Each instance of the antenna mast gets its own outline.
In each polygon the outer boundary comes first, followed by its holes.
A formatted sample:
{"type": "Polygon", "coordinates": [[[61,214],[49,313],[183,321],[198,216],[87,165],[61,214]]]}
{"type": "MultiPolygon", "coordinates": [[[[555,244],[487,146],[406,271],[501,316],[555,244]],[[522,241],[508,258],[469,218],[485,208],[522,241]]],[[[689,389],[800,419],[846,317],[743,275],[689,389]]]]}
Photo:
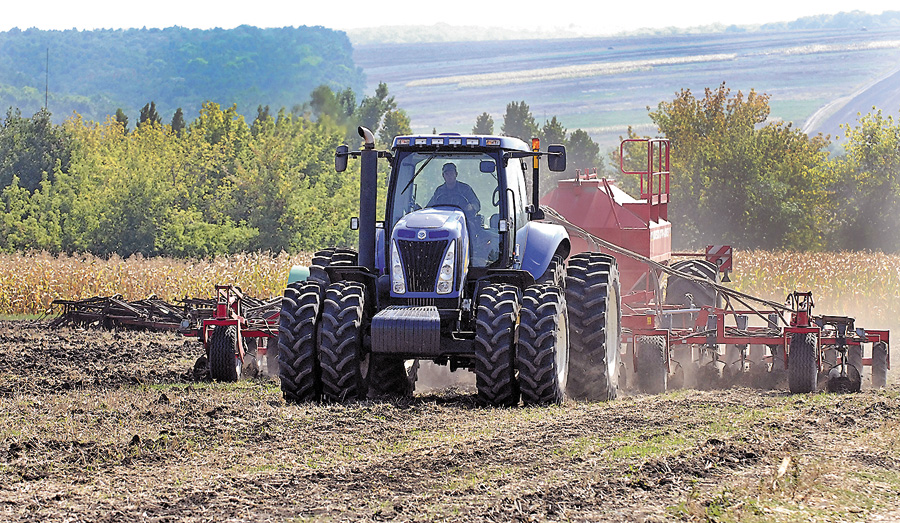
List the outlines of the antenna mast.
{"type": "Polygon", "coordinates": [[[49,46],[46,51],[46,64],[45,87],[45,104],[44,108],[46,112],[48,109],[48,102],[49,80],[49,46]]]}

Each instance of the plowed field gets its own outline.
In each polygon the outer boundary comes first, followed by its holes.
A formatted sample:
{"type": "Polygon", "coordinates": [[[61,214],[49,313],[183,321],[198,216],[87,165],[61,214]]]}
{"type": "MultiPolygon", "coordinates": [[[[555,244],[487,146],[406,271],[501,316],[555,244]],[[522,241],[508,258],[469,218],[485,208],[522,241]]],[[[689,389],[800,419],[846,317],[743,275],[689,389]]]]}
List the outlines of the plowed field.
{"type": "Polygon", "coordinates": [[[471,390],[456,388],[432,389],[404,402],[339,405],[290,405],[283,402],[275,379],[259,378],[232,384],[195,382],[191,371],[201,347],[176,335],[47,328],[38,322],[1,322],[0,333],[0,521],[265,521],[306,520],[487,521],[890,521],[900,517],[893,511],[900,494],[900,392],[892,383],[886,390],[840,395],[799,395],[743,388],[627,396],[610,403],[570,403],[554,408],[485,409],[476,406],[471,390]]]}

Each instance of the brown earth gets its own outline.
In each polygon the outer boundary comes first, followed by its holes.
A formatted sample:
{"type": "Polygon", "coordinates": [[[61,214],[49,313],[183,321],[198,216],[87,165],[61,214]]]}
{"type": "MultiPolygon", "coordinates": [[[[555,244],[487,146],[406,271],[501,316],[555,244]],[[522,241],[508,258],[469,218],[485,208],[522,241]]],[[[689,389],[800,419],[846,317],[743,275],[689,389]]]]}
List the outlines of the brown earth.
{"type": "Polygon", "coordinates": [[[454,388],[433,390],[406,401],[357,403],[349,405],[286,405],[275,381],[266,377],[233,384],[194,382],[191,371],[201,347],[176,335],[48,328],[39,322],[0,322],[0,521],[262,521],[307,520],[488,521],[891,521],[900,515],[891,511],[900,491],[900,399],[897,387],[846,395],[796,395],[743,388],[677,392],[659,396],[633,395],[608,403],[571,403],[551,408],[487,409],[477,407],[469,390],[454,388]]]}

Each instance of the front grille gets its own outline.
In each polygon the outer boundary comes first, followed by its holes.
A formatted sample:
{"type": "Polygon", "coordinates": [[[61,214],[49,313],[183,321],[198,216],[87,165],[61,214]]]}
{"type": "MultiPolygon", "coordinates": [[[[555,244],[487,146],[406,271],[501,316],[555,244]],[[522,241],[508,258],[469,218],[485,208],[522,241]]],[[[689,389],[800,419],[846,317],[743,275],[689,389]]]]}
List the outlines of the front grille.
{"type": "Polygon", "coordinates": [[[448,240],[436,241],[417,241],[397,240],[398,247],[405,270],[407,288],[408,292],[434,292],[435,284],[443,257],[448,244],[448,240]]]}

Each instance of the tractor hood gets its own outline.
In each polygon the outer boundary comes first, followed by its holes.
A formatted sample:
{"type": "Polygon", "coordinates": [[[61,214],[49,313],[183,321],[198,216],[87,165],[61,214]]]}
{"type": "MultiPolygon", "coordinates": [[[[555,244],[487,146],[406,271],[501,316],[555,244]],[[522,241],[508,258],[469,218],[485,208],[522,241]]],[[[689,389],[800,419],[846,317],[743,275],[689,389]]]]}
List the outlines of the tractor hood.
{"type": "MultiPolygon", "coordinates": [[[[418,228],[423,228],[427,229],[436,228],[445,228],[445,224],[452,221],[464,222],[463,213],[445,208],[428,208],[408,214],[398,221],[397,227],[418,228]]],[[[456,228],[452,224],[450,227],[456,228]]]]}
{"type": "Polygon", "coordinates": [[[464,280],[468,263],[468,237],[465,214],[456,207],[439,207],[418,210],[404,216],[394,225],[391,236],[388,272],[391,276],[391,296],[396,297],[421,298],[453,298],[459,296],[460,283],[464,280]]]}

